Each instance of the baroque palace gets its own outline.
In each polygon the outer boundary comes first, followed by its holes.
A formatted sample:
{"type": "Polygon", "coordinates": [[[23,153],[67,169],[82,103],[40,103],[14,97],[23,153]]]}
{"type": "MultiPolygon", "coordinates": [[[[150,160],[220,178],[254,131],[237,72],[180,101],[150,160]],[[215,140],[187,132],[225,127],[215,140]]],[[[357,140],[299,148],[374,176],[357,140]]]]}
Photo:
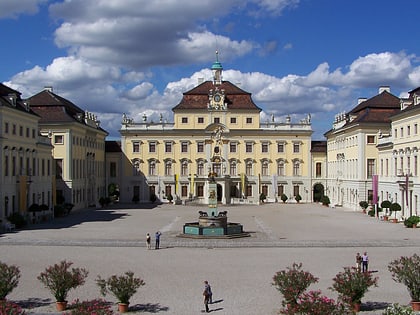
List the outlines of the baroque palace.
{"type": "Polygon", "coordinates": [[[168,122],[162,118],[157,122],[150,121],[146,115],[138,122],[124,114],[122,118],[119,141],[105,141],[108,133],[101,128],[97,117],[56,94],[49,88],[25,100],[19,92],[0,83],[0,228],[11,214],[19,212],[32,222],[38,222],[39,216],[27,212],[33,204],[42,205],[51,218],[56,204],[64,201],[73,205],[75,209],[98,205],[99,199],[118,192],[119,202],[149,202],[155,197],[162,202],[174,199],[176,203],[208,204],[209,176],[217,183],[217,201],[222,204],[258,204],[263,194],[268,202],[281,202],[281,197],[286,196],[289,202],[296,202],[297,195],[304,202],[318,202],[324,194],[329,197],[333,206],[341,206],[357,210],[361,201],[371,200],[398,202],[403,208],[397,215],[400,219],[420,214],[419,205],[420,183],[418,179],[418,159],[420,111],[420,87],[410,91],[407,99],[392,95],[389,87],[380,87],[378,94],[368,99],[360,99],[351,111],[337,115],[330,130],[325,133],[326,141],[312,141],[311,115],[295,123],[289,116],[283,121],[278,121],[273,117],[263,123],[260,118],[261,109],[255,104],[250,94],[231,82],[222,80],[223,68],[217,57],[212,66],[213,80],[201,80],[196,87],[184,93],[180,103],[173,107],[173,122],[168,122]]]}

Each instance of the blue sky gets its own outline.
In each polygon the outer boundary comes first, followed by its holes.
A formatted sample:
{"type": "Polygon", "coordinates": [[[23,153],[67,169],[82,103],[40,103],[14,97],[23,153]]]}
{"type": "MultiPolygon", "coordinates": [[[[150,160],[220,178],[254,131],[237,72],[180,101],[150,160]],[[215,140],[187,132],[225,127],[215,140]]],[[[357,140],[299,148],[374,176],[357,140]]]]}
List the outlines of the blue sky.
{"type": "Polygon", "coordinates": [[[156,121],[161,113],[167,121],[172,121],[171,109],[180,101],[182,94],[196,85],[199,78],[211,79],[209,68],[215,59],[215,51],[219,50],[219,59],[224,68],[223,78],[251,93],[256,104],[263,109],[261,116],[262,122],[274,114],[276,121],[284,121],[289,114],[295,122],[311,113],[315,139],[323,139],[323,134],[330,129],[336,114],[354,108],[359,97],[371,97],[377,94],[379,86],[388,85],[395,96],[402,96],[420,85],[420,57],[419,24],[420,1],[416,0],[341,0],[153,0],[0,0],[0,27],[2,34],[0,77],[1,82],[23,93],[23,97],[28,97],[42,90],[44,86],[53,86],[56,93],[70,100],[83,109],[97,114],[103,128],[109,132],[111,137],[118,137],[122,114],[125,113],[136,121],[140,121],[143,114],[156,121]]]}

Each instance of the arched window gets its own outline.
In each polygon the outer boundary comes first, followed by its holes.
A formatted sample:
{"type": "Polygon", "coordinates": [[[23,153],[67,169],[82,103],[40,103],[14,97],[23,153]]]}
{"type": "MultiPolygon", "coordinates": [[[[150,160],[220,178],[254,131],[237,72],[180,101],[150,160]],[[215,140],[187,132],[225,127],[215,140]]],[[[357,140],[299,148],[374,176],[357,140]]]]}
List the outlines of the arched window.
{"type": "Polygon", "coordinates": [[[156,161],[154,160],[150,160],[149,163],[149,175],[152,176],[156,175],[156,161]]]}
{"type": "Polygon", "coordinates": [[[280,176],[285,176],[285,164],[283,160],[279,161],[278,160],[277,167],[277,175],[280,176]]]}
{"type": "Polygon", "coordinates": [[[169,160],[165,162],[165,175],[168,176],[173,175],[172,172],[172,161],[169,161],[169,160]]]}

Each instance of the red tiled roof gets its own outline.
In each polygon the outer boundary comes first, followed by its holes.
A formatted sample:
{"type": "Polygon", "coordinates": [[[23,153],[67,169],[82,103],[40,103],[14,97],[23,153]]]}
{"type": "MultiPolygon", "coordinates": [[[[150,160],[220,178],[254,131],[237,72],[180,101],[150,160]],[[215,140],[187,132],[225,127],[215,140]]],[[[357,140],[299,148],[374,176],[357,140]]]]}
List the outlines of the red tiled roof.
{"type": "Polygon", "coordinates": [[[399,109],[400,107],[400,99],[392,94],[386,91],[383,92],[373,97],[363,102],[362,102],[349,112],[351,113],[349,114],[355,114],[367,108],[371,108],[372,109],[376,108],[381,109],[399,109]]]}
{"type": "Polygon", "coordinates": [[[311,141],[311,152],[315,152],[326,153],[327,151],[327,141],[311,141]]]}
{"type": "Polygon", "coordinates": [[[216,87],[220,90],[224,90],[225,96],[225,101],[229,110],[235,109],[254,110],[262,111],[253,101],[250,93],[245,91],[228,81],[223,81],[220,85],[216,85],[211,81],[206,81],[189,91],[184,93],[181,102],[172,109],[174,111],[182,109],[207,109],[207,105],[209,101],[209,94],[210,90],[214,91],[216,87]]]}
{"type": "Polygon", "coordinates": [[[122,152],[121,146],[121,142],[120,141],[110,140],[105,142],[105,152],[122,152]]]}

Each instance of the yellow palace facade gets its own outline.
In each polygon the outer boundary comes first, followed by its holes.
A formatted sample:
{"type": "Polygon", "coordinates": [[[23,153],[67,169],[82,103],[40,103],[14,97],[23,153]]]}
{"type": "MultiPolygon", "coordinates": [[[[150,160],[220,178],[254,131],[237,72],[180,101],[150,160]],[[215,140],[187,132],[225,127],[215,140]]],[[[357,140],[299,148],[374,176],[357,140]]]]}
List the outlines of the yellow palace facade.
{"type": "Polygon", "coordinates": [[[193,201],[199,203],[208,204],[208,177],[213,177],[217,184],[217,198],[221,204],[250,203],[258,203],[263,193],[269,201],[279,200],[284,193],[291,201],[299,194],[303,201],[311,200],[311,138],[312,132],[310,116],[294,124],[288,116],[284,122],[276,122],[273,116],[270,121],[260,122],[260,109],[254,102],[250,94],[228,81],[222,81],[222,67],[218,60],[212,65],[213,79],[199,83],[195,88],[183,94],[182,100],[173,108],[174,122],[167,122],[162,119],[158,122],[149,121],[144,114],[142,122],[137,122],[123,114],[121,132],[121,147],[123,159],[120,164],[122,169],[122,180],[120,186],[120,202],[142,201],[149,201],[154,194],[159,200],[165,201],[169,195],[179,202],[193,201]]]}

